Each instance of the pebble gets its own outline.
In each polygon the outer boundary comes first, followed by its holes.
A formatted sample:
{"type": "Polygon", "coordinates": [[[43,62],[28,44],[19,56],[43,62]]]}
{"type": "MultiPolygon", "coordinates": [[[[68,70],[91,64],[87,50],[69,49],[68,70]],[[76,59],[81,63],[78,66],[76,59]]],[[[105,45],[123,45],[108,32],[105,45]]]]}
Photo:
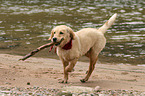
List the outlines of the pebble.
{"type": "Polygon", "coordinates": [[[27,82],[27,85],[30,85],[30,82],[27,82]]]}
{"type": "Polygon", "coordinates": [[[94,89],[94,91],[98,92],[98,90],[99,92],[101,88],[100,87],[100,86],[96,86],[94,89]]]}
{"type": "Polygon", "coordinates": [[[6,82],[4,83],[10,85],[12,83],[6,82]]]}
{"type": "Polygon", "coordinates": [[[145,96],[145,91],[141,91],[129,90],[102,90],[101,91],[100,86],[97,86],[95,87],[93,92],[92,93],[86,92],[81,92],[79,93],[75,92],[77,93],[73,92],[74,93],[70,92],[64,91],[60,89],[52,89],[40,87],[29,87],[25,88],[21,87],[4,87],[0,86],[0,96],[13,96],[17,95],[18,96],[33,96],[31,95],[36,96],[145,96]]]}

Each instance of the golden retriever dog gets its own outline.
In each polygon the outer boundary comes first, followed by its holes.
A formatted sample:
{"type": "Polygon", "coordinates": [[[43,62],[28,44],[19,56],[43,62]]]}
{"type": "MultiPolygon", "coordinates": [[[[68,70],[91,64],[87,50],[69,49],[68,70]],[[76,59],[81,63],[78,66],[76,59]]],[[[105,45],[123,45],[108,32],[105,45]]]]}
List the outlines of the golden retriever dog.
{"type": "Polygon", "coordinates": [[[105,46],[106,42],[106,40],[104,36],[104,34],[107,30],[114,22],[117,16],[117,14],[114,14],[105,24],[98,29],[94,28],[85,28],[80,30],[76,32],[75,32],[69,27],[64,25],[56,26],[56,27],[52,29],[50,38],[48,39],[55,43],[55,46],[57,46],[57,54],[59,57],[63,64],[64,70],[64,79],[60,82],[63,83],[67,83],[68,79],[68,73],[72,71],[79,58],[84,55],[88,57],[90,59],[90,63],[88,71],[86,77],[80,80],[80,81],[84,83],[84,82],[88,81],[89,78],[93,71],[95,67],[96,62],[98,58],[98,56],[101,51],[105,46]]]}

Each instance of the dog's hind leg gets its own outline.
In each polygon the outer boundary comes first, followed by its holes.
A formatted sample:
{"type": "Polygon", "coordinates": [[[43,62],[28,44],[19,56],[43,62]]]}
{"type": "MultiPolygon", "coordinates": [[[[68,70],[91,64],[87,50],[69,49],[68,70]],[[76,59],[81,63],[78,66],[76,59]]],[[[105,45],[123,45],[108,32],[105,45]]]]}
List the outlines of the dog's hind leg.
{"type": "Polygon", "coordinates": [[[90,65],[89,65],[89,69],[85,78],[80,80],[83,84],[85,82],[88,81],[89,77],[90,77],[95,67],[95,64],[96,64],[98,58],[98,55],[94,54],[92,51],[90,52],[91,55],[89,57],[90,58],[90,65]],[[92,54],[91,53],[92,53],[92,54]]]}

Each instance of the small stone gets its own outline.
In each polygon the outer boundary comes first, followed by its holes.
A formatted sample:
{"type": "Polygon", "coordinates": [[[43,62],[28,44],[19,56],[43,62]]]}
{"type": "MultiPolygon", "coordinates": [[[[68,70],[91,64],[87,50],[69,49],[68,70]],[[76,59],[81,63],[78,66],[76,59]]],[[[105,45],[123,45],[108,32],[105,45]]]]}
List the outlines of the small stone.
{"type": "Polygon", "coordinates": [[[30,82],[27,82],[27,85],[30,85],[30,82]]]}
{"type": "Polygon", "coordinates": [[[84,70],[79,70],[81,72],[84,70]]]}
{"type": "Polygon", "coordinates": [[[30,95],[34,94],[30,92],[31,93],[27,93],[30,95]]]}
{"type": "Polygon", "coordinates": [[[130,74],[127,72],[123,72],[120,74],[125,75],[130,74]]]}
{"type": "Polygon", "coordinates": [[[94,90],[95,91],[97,92],[100,91],[101,87],[100,89],[100,86],[96,86],[94,90]]]}
{"type": "Polygon", "coordinates": [[[7,94],[11,93],[11,91],[1,91],[1,93],[7,94]]]}
{"type": "Polygon", "coordinates": [[[4,83],[10,85],[12,84],[8,82],[7,82],[4,83]]]}
{"type": "Polygon", "coordinates": [[[65,92],[60,92],[55,95],[57,96],[72,96],[72,93],[67,92],[69,93],[65,92]]]}

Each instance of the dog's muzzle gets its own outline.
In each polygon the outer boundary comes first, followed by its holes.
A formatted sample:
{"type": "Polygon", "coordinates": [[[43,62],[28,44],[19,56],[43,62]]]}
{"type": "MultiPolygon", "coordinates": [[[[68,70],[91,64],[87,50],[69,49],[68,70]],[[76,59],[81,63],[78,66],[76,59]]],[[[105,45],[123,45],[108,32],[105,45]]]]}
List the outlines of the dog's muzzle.
{"type": "Polygon", "coordinates": [[[64,39],[63,37],[58,43],[57,41],[56,43],[57,39],[56,37],[56,41],[54,40],[55,38],[53,38],[53,42],[56,42],[55,45],[56,46],[60,45],[61,43],[64,39]]]}

